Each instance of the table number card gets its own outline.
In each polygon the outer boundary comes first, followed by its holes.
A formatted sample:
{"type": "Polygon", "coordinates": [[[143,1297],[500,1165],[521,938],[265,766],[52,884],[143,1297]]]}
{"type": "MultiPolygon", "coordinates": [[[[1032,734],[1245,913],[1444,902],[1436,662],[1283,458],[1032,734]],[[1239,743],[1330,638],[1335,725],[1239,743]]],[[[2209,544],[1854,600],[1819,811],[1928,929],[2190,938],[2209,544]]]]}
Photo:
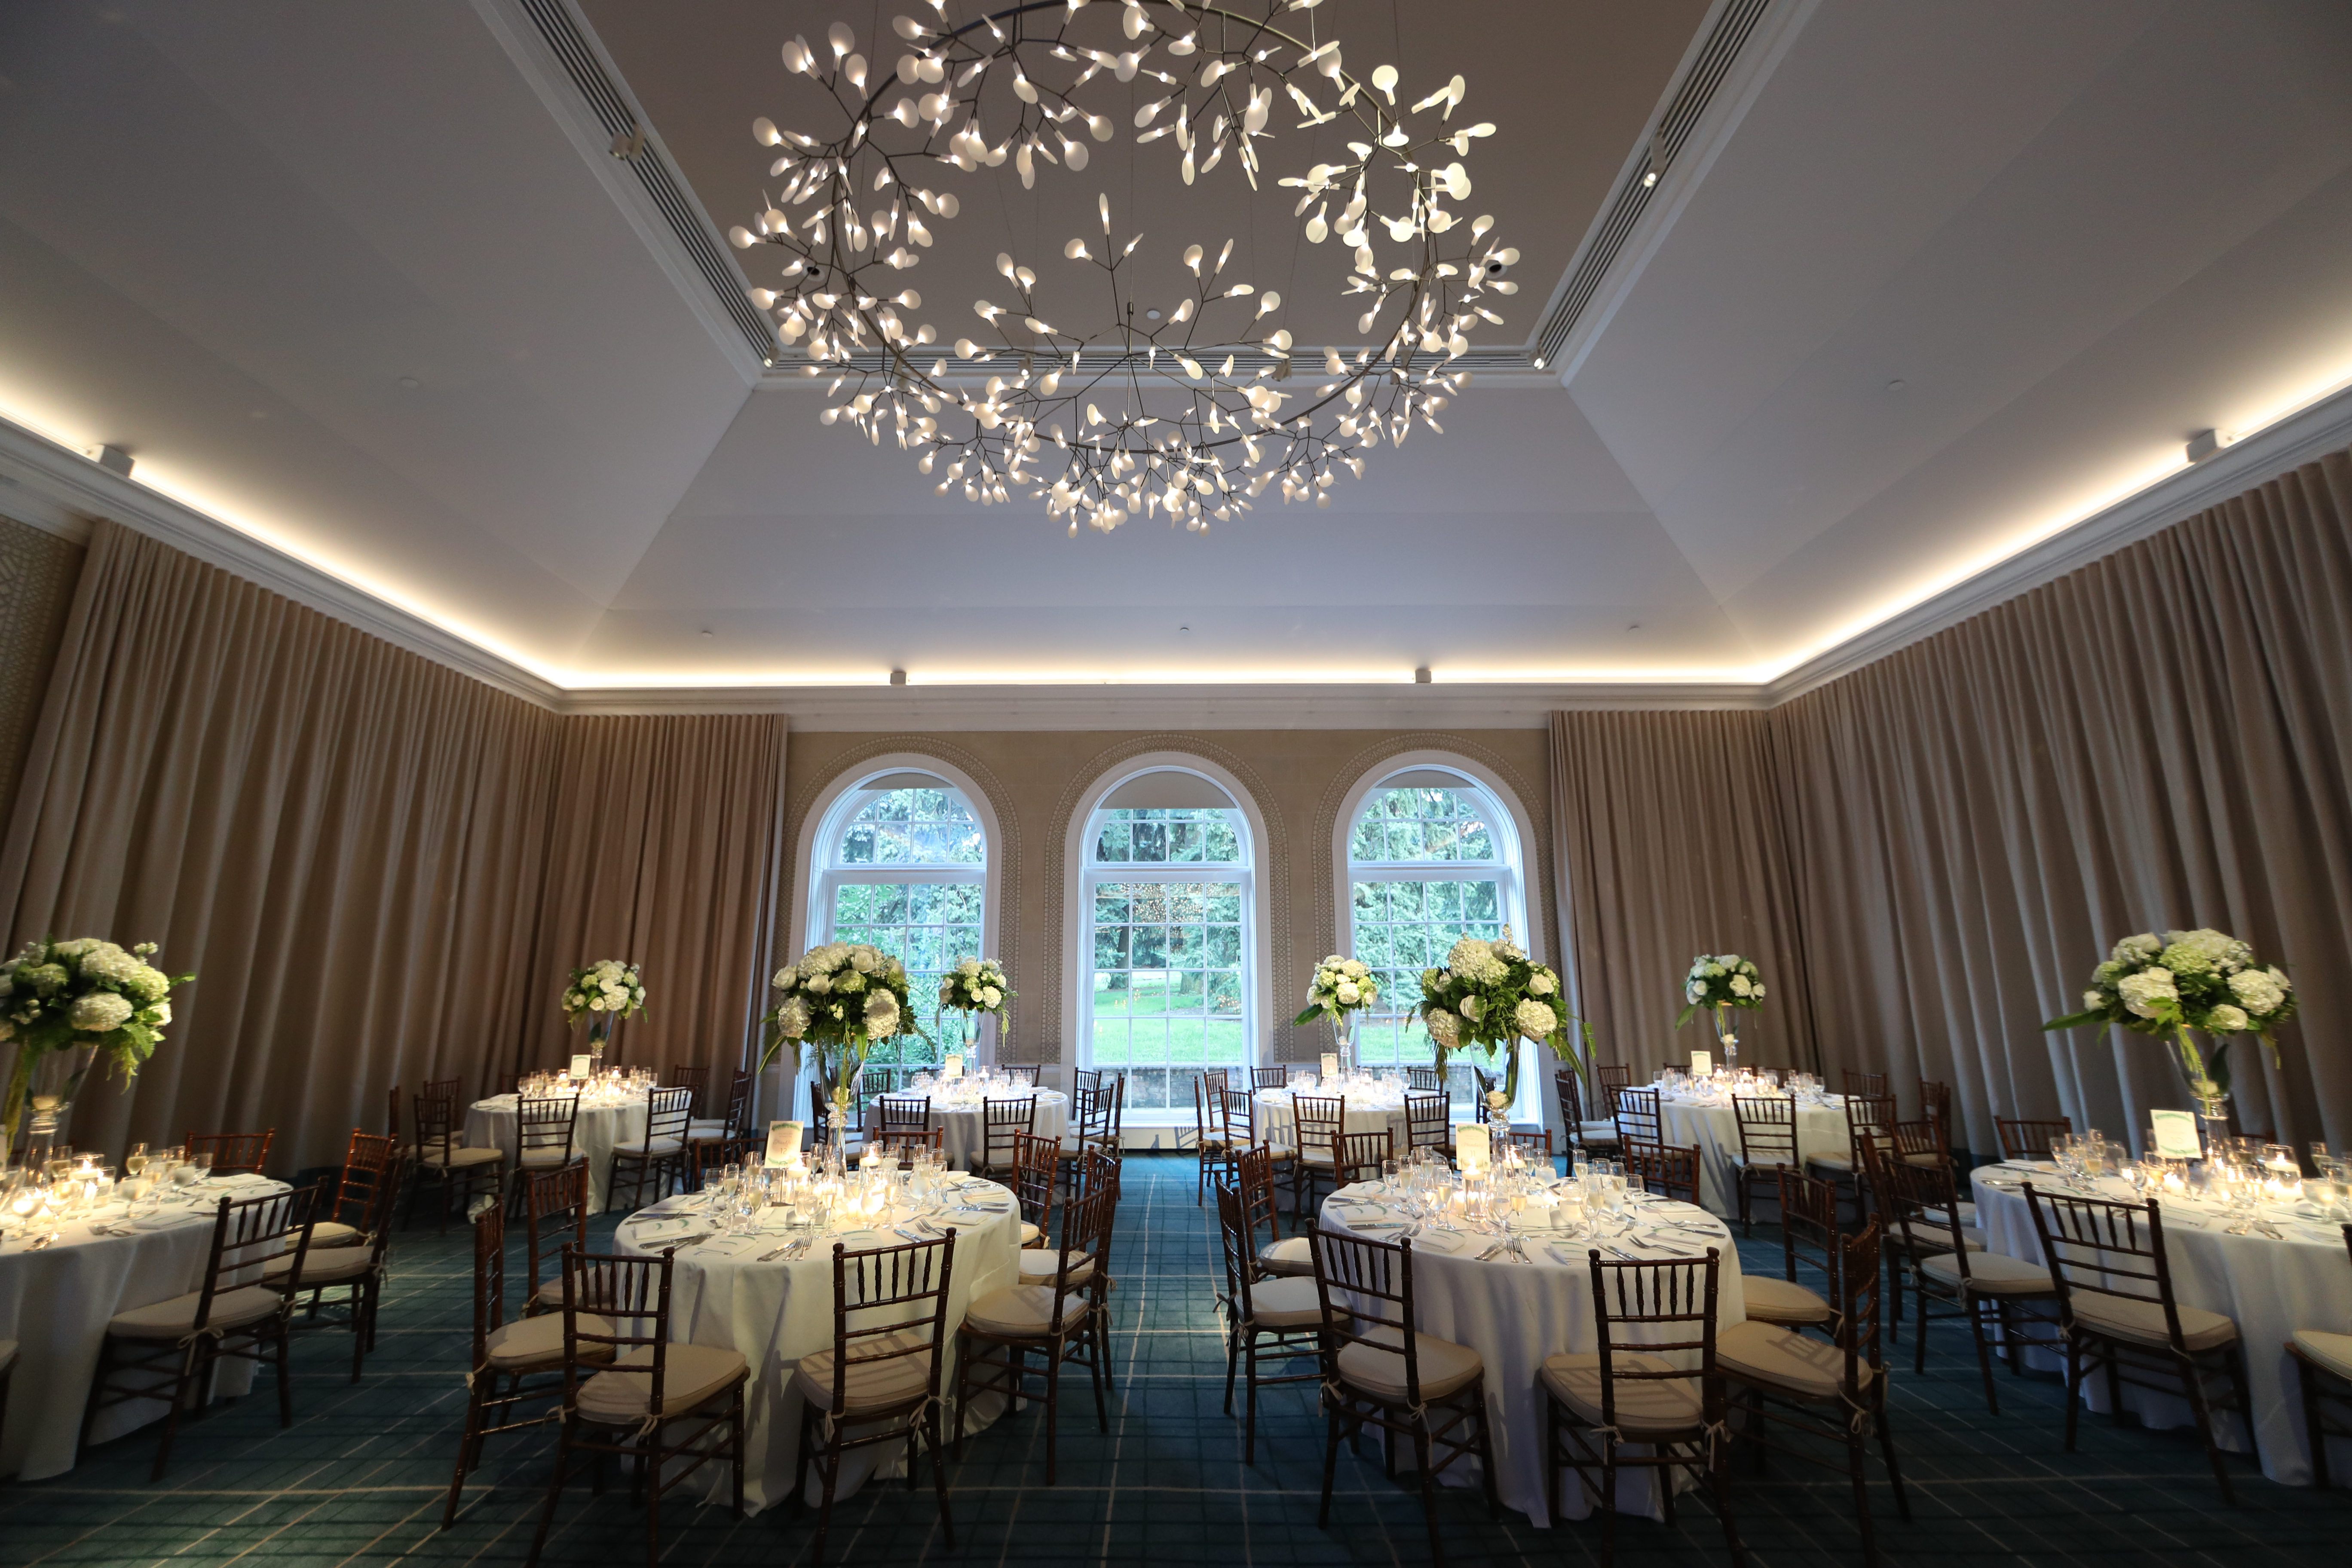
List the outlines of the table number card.
{"type": "Polygon", "coordinates": [[[2163,1158],[2194,1160],[2201,1158],[2202,1151],[2195,1116],[2188,1111],[2157,1110],[2150,1112],[2152,1128],[2155,1135],[2155,1152],[2163,1158]]]}
{"type": "Polygon", "coordinates": [[[959,1079],[963,1076],[965,1061],[962,1055],[951,1053],[944,1057],[943,1072],[944,1078],[950,1080],[959,1079]]]}
{"type": "Polygon", "coordinates": [[[1337,1079],[1339,1075],[1339,1058],[1336,1053],[1322,1053],[1320,1057],[1320,1074],[1326,1081],[1337,1079]]]}
{"type": "Polygon", "coordinates": [[[572,1080],[583,1080],[591,1076],[591,1056],[583,1054],[571,1056],[568,1075],[572,1080]]]}
{"type": "Polygon", "coordinates": [[[1491,1146],[1489,1129],[1481,1123],[1454,1124],[1453,1130],[1457,1168],[1465,1174],[1481,1173],[1490,1164],[1491,1146]]]}
{"type": "Polygon", "coordinates": [[[1705,1051],[1693,1051],[1690,1055],[1690,1074],[1695,1077],[1705,1077],[1711,1074],[1713,1068],[1711,1053],[1705,1051]]]}
{"type": "Polygon", "coordinates": [[[786,1168],[800,1160],[803,1123],[794,1121],[771,1121],[763,1165],[769,1168],[786,1168]]]}

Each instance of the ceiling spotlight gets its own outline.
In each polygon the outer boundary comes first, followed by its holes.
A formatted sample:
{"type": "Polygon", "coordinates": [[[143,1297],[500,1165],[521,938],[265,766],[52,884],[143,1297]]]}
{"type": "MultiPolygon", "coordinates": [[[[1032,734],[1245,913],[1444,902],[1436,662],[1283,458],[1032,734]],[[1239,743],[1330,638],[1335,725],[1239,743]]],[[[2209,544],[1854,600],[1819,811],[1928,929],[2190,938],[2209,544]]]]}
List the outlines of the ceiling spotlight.
{"type": "Polygon", "coordinates": [[[1659,176],[1658,172],[1654,170],[1649,170],[1643,174],[1642,184],[1645,187],[1654,187],[1658,182],[1659,176]]]}
{"type": "Polygon", "coordinates": [[[1546,358],[1539,354],[1533,357],[1532,362],[1533,367],[1539,370],[1546,367],[1546,358]]]}
{"type": "Polygon", "coordinates": [[[1908,383],[1903,379],[1898,378],[1891,380],[1885,384],[1885,390],[1891,393],[1899,392],[1905,390],[1908,383]]]}
{"type": "Polygon", "coordinates": [[[420,387],[421,383],[415,376],[403,375],[398,378],[398,385],[406,390],[415,390],[420,387]]]}

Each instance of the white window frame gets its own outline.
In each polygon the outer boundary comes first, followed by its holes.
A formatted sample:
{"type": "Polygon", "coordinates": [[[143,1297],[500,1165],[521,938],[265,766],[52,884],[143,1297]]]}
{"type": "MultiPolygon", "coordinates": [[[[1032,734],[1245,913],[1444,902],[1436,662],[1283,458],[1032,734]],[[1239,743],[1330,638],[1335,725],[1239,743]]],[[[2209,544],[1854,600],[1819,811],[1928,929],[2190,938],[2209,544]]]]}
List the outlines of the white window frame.
{"type": "MultiPolygon", "coordinates": [[[[1241,993],[1244,1065],[1252,1067],[1269,1059],[1269,1027],[1261,1001],[1270,958],[1269,925],[1260,868],[1269,842],[1265,821],[1254,799],[1232,773],[1203,758],[1182,752],[1162,752],[1130,760],[1095,782],[1073,814],[1065,847],[1067,973],[1064,1008],[1065,1063],[1071,1068],[1093,1068],[1093,914],[1095,889],[1102,883],[1233,881],[1241,890],[1241,993]],[[1166,772],[1188,773],[1215,784],[1234,805],[1245,860],[1237,865],[1194,863],[1180,866],[1096,866],[1090,856],[1102,823],[1103,803],[1119,786],[1145,774],[1166,772]]],[[[1128,1121],[1141,1125],[1190,1123],[1190,1111],[1129,1111],[1128,1121]]]]}
{"type": "MultiPolygon", "coordinates": [[[[1528,848],[1534,841],[1532,822],[1517,795],[1491,769],[1458,754],[1438,751],[1416,751],[1391,756],[1359,778],[1343,799],[1334,826],[1335,930],[1343,953],[1352,953],[1356,941],[1352,889],[1359,868],[1375,873],[1374,880],[1465,881],[1465,870],[1498,872],[1498,903],[1516,941],[1538,962],[1550,963],[1549,937],[1529,920],[1527,881],[1528,848]],[[1498,860],[1468,862],[1353,862],[1350,852],[1354,826],[1371,795],[1401,773],[1437,770],[1458,776],[1465,787],[1484,796],[1494,808],[1490,826],[1497,840],[1498,860]]],[[[1541,1090],[1545,1057],[1535,1046],[1522,1042],[1518,1097],[1510,1110],[1513,1121],[1543,1122],[1547,1101],[1541,1090]]]]}

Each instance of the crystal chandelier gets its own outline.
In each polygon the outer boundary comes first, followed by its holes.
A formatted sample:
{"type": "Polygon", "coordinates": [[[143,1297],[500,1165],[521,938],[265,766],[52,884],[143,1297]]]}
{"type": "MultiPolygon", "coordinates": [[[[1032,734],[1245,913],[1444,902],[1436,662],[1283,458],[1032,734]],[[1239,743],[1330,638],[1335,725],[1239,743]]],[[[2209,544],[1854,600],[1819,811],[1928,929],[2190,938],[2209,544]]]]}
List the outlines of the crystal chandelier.
{"type": "Polygon", "coordinates": [[[1339,39],[1315,37],[1317,0],[1016,3],[959,23],[940,0],[931,18],[895,17],[896,67],[869,62],[847,25],[834,23],[821,47],[796,37],[782,46],[784,66],[826,92],[840,123],[824,136],[754,121],[782,186],[732,244],[782,251],[781,287],[753,287],[751,300],[773,317],[780,355],[804,355],[803,374],[832,377],[823,423],[847,423],[877,447],[887,432],[939,486],[987,506],[1020,492],[1100,531],[1156,513],[1202,532],[1278,484],[1281,499],[1325,505],[1342,468],[1360,479],[1372,448],[1402,443],[1416,420],[1431,428],[1470,374],[1452,368],[1477,321],[1502,322],[1485,297],[1516,292],[1491,217],[1461,216],[1473,185],[1463,161],[1494,125],[1453,123],[1466,91],[1461,76],[1406,104],[1386,63],[1360,80],[1344,68],[1339,39]],[[942,346],[907,278],[961,203],[931,184],[943,164],[966,174],[1012,163],[1025,189],[1047,164],[1076,174],[1119,127],[1078,100],[1097,79],[1164,88],[1131,115],[1138,143],[1171,139],[1187,185],[1228,163],[1258,190],[1278,110],[1296,132],[1342,120],[1348,158],[1281,175],[1308,242],[1350,254],[1341,293],[1364,297],[1356,351],[1301,348],[1280,324],[1281,296],[1227,275],[1234,244],[1185,246],[1188,294],[1139,318],[1126,270],[1144,236],[1118,241],[1108,196],[1097,196],[1101,234],[1073,237],[1061,250],[1073,287],[1048,289],[1031,267],[1000,254],[1010,302],[975,300],[976,334],[942,346]],[[1083,268],[1108,278],[1108,321],[1069,301],[1107,297],[1083,268]]]}

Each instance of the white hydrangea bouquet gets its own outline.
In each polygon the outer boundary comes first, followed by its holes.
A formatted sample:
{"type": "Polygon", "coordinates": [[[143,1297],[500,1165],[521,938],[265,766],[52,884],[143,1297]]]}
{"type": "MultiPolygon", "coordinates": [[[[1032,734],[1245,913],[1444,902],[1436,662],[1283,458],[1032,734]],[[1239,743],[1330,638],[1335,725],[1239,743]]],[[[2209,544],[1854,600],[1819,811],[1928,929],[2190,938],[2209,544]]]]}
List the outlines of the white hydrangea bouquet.
{"type": "Polygon", "coordinates": [[[1506,1087],[1488,1094],[1488,1110],[1498,1114],[1516,1100],[1519,1037],[1534,1039],[1583,1068],[1578,1050],[1569,1033],[1558,974],[1547,966],[1532,963],[1505,928],[1501,939],[1491,942],[1465,936],[1453,945],[1445,967],[1423,971],[1419,1011],[1435,1046],[1441,1072],[1451,1052],[1479,1048],[1491,1063],[1499,1050],[1506,1057],[1506,1087]]]}
{"type": "Polygon", "coordinates": [[[1345,1057],[1348,1053],[1348,1033],[1353,1015],[1376,1004],[1380,994],[1378,981],[1365,963],[1334,953],[1322,960],[1314,972],[1307,992],[1306,1008],[1293,1020],[1296,1026],[1305,1026],[1319,1016],[1328,1020],[1337,1049],[1345,1057]]]}
{"type": "Polygon", "coordinates": [[[2109,959],[2095,968],[2080,1012],[2046,1022],[2046,1032],[2095,1024],[2171,1040],[2176,1064],[2206,1118],[2219,1121],[2231,1090],[2230,1047],[2235,1036],[2251,1033],[2262,1037],[2276,1060],[2275,1028],[2294,1016],[2299,1003],[2292,983],[2281,967],[2260,965],[2248,943],[2215,930],[2203,929],[2130,935],[2115,944],[2109,959]],[[2191,1031],[2211,1036],[2210,1047],[2200,1047],[2191,1031]]]}
{"type": "Polygon", "coordinates": [[[43,1116],[54,1119],[68,1109],[91,1065],[101,1053],[129,1080],[153,1054],[173,1015],[168,993],[195,977],[192,974],[170,976],[147,961],[158,951],[152,942],[128,949],[100,939],[37,940],[0,966],[0,1043],[16,1045],[16,1059],[0,1113],[0,1163],[16,1135],[29,1099],[43,1116]]]}
{"type": "Polygon", "coordinates": [[[874,1045],[907,1033],[925,1035],[908,1005],[908,975],[902,962],[868,944],[829,943],[812,949],[797,963],[776,971],[771,984],[783,998],[763,1022],[774,1031],[761,1060],[763,1071],[788,1042],[814,1047],[816,1077],[825,1087],[833,1107],[832,1137],[837,1143],[845,1135],[855,1083],[874,1045]]]}
{"type": "Polygon", "coordinates": [[[1738,1038],[1729,1021],[1731,1008],[1759,1008],[1767,992],[1755,962],[1736,954],[1701,954],[1694,960],[1683,985],[1685,1005],[1675,1024],[1679,1029],[1703,1008],[1710,1011],[1727,1067],[1736,1066],[1738,1038]]]}
{"type": "Polygon", "coordinates": [[[603,1056],[616,1020],[635,1016],[645,1005],[646,991],[635,963],[604,959],[573,971],[560,1002],[568,1025],[577,1026],[583,1019],[587,1022],[593,1068],[602,1070],[603,1056]]]}
{"type": "Polygon", "coordinates": [[[1012,1021],[1008,1005],[1016,994],[1011,989],[1007,976],[999,961],[966,958],[942,977],[939,994],[939,1006],[961,1012],[966,1016],[967,1045],[975,1038],[981,1016],[994,1014],[999,1020],[999,1050],[1009,1043],[1012,1021]]]}

